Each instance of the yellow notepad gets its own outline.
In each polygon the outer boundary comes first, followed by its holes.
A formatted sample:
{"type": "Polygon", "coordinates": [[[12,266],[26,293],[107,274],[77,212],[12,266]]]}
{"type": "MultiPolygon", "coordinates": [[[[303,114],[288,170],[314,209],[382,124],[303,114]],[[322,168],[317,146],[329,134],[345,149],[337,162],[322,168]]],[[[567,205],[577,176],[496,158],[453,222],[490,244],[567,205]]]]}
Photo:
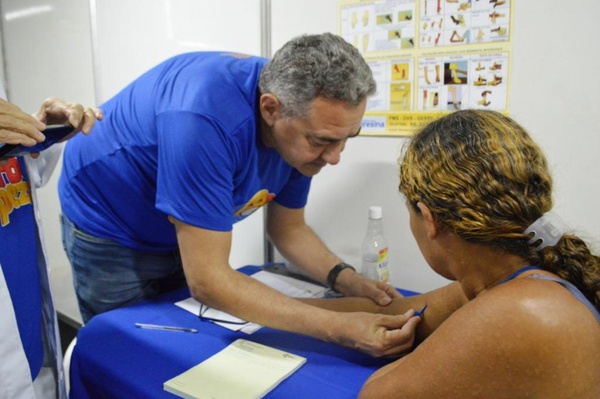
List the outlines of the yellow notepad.
{"type": "Polygon", "coordinates": [[[250,341],[239,339],[221,351],[194,367],[164,383],[163,389],[183,398],[192,399],[242,399],[261,398],[269,392],[306,362],[306,358],[250,341]]]}

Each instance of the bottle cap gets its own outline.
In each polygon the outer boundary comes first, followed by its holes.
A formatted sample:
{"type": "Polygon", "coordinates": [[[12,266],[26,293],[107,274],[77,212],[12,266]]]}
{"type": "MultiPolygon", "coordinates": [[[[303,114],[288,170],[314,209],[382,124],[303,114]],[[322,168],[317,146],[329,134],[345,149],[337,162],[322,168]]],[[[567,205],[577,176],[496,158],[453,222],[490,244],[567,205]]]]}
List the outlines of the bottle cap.
{"type": "Polygon", "coordinates": [[[382,219],[382,207],[378,206],[372,206],[370,207],[369,208],[369,218],[372,219],[382,219]]]}

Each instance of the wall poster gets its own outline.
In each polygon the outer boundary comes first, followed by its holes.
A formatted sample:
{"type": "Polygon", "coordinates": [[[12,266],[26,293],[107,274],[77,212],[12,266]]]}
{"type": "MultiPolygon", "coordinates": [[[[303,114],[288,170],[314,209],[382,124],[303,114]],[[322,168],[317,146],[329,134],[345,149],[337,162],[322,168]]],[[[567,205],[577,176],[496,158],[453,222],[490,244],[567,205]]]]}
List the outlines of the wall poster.
{"type": "Polygon", "coordinates": [[[437,118],[446,113],[466,108],[487,109],[508,113],[509,98],[512,8],[510,0],[340,0],[340,35],[359,49],[371,67],[378,86],[377,93],[368,100],[367,109],[363,120],[362,135],[388,136],[407,136],[412,134],[416,128],[437,118]]]}

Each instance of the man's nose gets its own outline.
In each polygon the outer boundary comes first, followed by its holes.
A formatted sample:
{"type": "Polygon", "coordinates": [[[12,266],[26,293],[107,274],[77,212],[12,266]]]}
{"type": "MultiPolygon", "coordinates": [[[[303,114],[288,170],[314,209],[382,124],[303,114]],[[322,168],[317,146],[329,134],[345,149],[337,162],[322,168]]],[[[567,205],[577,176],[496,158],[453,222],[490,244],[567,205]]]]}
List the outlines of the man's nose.
{"type": "Polygon", "coordinates": [[[322,153],[321,158],[330,165],[334,165],[338,164],[341,158],[341,153],[344,149],[345,145],[344,141],[334,143],[330,144],[322,153]]]}

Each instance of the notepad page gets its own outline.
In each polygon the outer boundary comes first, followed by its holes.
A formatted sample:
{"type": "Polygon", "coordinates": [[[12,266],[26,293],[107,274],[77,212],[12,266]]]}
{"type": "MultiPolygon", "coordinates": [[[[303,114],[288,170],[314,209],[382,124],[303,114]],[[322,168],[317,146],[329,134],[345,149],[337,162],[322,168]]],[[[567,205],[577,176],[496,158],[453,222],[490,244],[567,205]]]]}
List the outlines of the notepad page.
{"type": "Polygon", "coordinates": [[[324,296],[328,288],[291,277],[277,274],[265,271],[261,271],[252,275],[251,277],[276,290],[288,296],[298,298],[320,298],[324,296]]]}
{"type": "Polygon", "coordinates": [[[194,367],[164,383],[164,390],[187,399],[250,399],[261,398],[269,392],[306,362],[306,358],[250,341],[239,339],[221,351],[194,367]]]}

